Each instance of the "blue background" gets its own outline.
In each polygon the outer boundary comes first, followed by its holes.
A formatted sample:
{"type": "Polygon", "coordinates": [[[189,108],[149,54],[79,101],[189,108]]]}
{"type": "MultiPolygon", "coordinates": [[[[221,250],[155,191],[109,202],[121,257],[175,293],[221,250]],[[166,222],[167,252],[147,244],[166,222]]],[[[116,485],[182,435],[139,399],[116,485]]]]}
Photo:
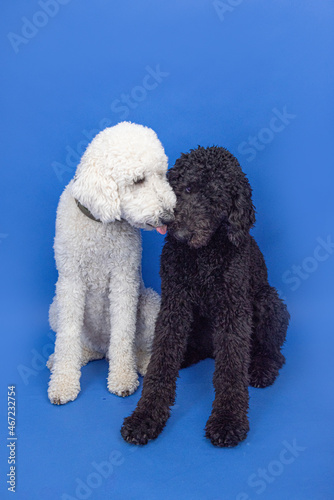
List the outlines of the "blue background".
{"type": "MultiPolygon", "coordinates": [[[[6,441],[7,384],[17,385],[17,498],[21,500],[73,498],[116,499],[170,499],[245,500],[249,498],[315,500],[334,498],[333,479],[333,248],[319,250],[319,239],[333,239],[333,82],[333,38],[334,4],[330,1],[259,0],[215,2],[203,0],[136,1],[66,0],[52,16],[36,14],[41,8],[37,1],[17,0],[3,2],[0,24],[1,76],[1,182],[0,215],[1,305],[1,413],[0,498],[7,498],[5,475],[8,471],[6,441]],[[107,362],[93,362],[82,370],[82,390],[77,400],[62,407],[51,406],[47,398],[48,370],[43,366],[54,341],[46,317],[57,277],[53,257],[54,222],[59,195],[71,178],[84,146],[86,132],[125,119],[150,126],[157,132],[172,165],[181,152],[197,146],[223,145],[237,156],[253,187],[258,220],[253,232],[267,260],[270,279],[286,299],[292,316],[285,352],[288,361],[275,385],[264,390],[250,389],[250,432],[247,440],[235,449],[215,449],[204,437],[203,429],[211,410],[213,361],[209,359],[180,373],[176,405],[169,423],[159,439],[140,449],[123,442],[119,430],[123,420],[134,408],[142,390],[123,400],[109,393],[106,388],[107,362]],[[149,67],[154,70],[159,66],[164,75],[154,89],[144,91],[135,87],[142,86],[149,67]],[[113,451],[117,463],[106,478],[94,475],[94,464],[107,460],[113,451]],[[286,465],[280,459],[287,442],[300,448],[286,465]],[[286,108],[289,118],[279,124],[272,117],[286,108]],[[132,95],[130,105],[119,110],[123,94],[132,95]],[[76,493],[78,479],[92,486],[76,493]],[[261,484],[259,468],[269,471],[261,484]],[[41,26],[28,28],[26,19],[41,26]],[[256,138],[257,149],[247,144],[256,138]]],[[[143,273],[146,284],[159,290],[159,256],[164,239],[156,233],[144,233],[143,238],[143,273]]]]}

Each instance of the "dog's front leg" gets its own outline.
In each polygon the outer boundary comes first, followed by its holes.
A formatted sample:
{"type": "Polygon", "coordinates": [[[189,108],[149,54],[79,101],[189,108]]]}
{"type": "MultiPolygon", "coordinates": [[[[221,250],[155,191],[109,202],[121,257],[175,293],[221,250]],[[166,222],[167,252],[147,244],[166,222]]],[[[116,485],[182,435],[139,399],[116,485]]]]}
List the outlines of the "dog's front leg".
{"type": "Polygon", "coordinates": [[[250,356],[251,321],[250,308],[247,304],[247,299],[243,299],[240,291],[233,293],[233,285],[225,295],[223,303],[216,309],[216,313],[212,321],[215,363],[215,370],[213,380],[215,391],[215,398],[211,415],[206,425],[206,435],[214,445],[222,447],[233,447],[246,438],[249,427],[247,415],[248,405],[248,372],[250,356]]]}
{"type": "Polygon", "coordinates": [[[57,332],[55,345],[54,360],[52,368],[48,391],[48,395],[52,404],[64,404],[75,399],[80,391],[81,359],[81,340],[80,336],[83,322],[86,289],[82,281],[74,277],[68,277],[60,276],[58,280],[56,288],[57,300],[57,332]]]}
{"type": "Polygon", "coordinates": [[[135,346],[135,340],[137,313],[139,296],[139,285],[140,285],[138,265],[123,262],[112,269],[109,298],[110,302],[110,322],[111,328],[108,354],[109,360],[108,388],[110,392],[123,397],[130,395],[135,392],[139,385],[138,377],[136,369],[135,346]]]}
{"type": "Polygon", "coordinates": [[[179,294],[174,290],[170,289],[166,296],[162,290],[161,308],[157,320],[151,358],[144,380],[141,398],[134,413],[129,417],[125,419],[121,432],[124,439],[132,444],[146,444],[149,440],[154,439],[159,435],[168,420],[170,412],[170,406],[174,403],[176,388],[176,381],[186,348],[188,335],[191,327],[193,316],[191,304],[184,290],[179,294]]]}

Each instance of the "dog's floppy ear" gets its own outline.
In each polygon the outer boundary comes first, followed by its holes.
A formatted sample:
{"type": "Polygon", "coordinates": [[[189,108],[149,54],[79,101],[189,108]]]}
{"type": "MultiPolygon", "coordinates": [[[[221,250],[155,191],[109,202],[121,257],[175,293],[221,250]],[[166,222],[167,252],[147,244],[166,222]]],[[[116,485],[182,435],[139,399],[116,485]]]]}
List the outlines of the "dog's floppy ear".
{"type": "Polygon", "coordinates": [[[255,224],[255,210],[252,201],[252,190],[246,177],[242,173],[242,178],[238,180],[233,187],[232,196],[232,205],[228,215],[228,221],[229,225],[228,234],[229,239],[234,245],[239,246],[248,234],[250,229],[255,224]]]}
{"type": "Polygon", "coordinates": [[[84,206],[92,213],[94,217],[101,220],[101,222],[106,223],[121,219],[121,215],[120,202],[117,185],[109,170],[98,164],[99,162],[84,156],[78,166],[72,187],[72,195],[84,206]]]}

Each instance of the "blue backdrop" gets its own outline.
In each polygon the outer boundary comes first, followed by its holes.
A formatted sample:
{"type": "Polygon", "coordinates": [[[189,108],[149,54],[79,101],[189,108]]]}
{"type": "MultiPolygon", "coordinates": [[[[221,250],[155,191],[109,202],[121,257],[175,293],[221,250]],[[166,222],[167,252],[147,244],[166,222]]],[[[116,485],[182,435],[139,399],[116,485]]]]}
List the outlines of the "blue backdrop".
{"type": "MultiPolygon", "coordinates": [[[[165,3],[151,0],[112,2],[105,0],[20,0],[3,2],[1,20],[1,196],[0,200],[1,312],[1,413],[0,498],[7,498],[8,455],[7,385],[16,384],[17,416],[17,498],[21,500],[50,499],[169,499],[243,500],[254,499],[333,499],[333,268],[334,261],[333,198],[333,38],[334,4],[329,0],[271,0],[171,0],[165,3]],[[288,303],[292,318],[285,350],[287,363],[275,385],[264,390],[250,389],[250,431],[248,439],[235,449],[215,449],[204,437],[203,430],[211,409],[213,361],[209,359],[180,373],[176,403],[166,429],[158,440],[140,449],[123,442],[119,430],[124,417],[133,410],[142,390],[123,400],[106,391],[107,362],[94,362],[83,369],[82,390],[77,400],[63,407],[52,406],[47,399],[48,370],[44,366],[55,340],[46,320],[57,277],[53,257],[54,222],[58,200],[90,138],[100,129],[126,119],[152,127],[157,132],[172,165],[180,153],[198,145],[223,145],[237,156],[253,187],[258,220],[254,232],[267,261],[271,281],[288,303]]],[[[159,290],[159,256],[164,239],[156,233],[144,233],[143,238],[143,273],[146,284],[159,290]]]]}

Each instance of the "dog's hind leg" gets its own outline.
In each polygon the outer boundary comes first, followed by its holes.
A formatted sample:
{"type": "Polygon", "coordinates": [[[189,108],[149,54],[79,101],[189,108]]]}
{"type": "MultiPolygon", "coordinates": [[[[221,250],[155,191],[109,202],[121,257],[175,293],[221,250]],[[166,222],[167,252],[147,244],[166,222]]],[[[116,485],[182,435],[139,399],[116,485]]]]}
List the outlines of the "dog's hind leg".
{"type": "Polygon", "coordinates": [[[97,351],[93,350],[85,345],[83,345],[82,348],[82,354],[81,361],[82,365],[80,366],[84,366],[87,364],[91,361],[98,360],[105,358],[105,355],[97,351]]]}
{"type": "Polygon", "coordinates": [[[276,289],[267,285],[260,290],[255,297],[254,304],[253,325],[251,355],[251,361],[249,369],[249,373],[250,385],[254,387],[266,387],[272,384],[278,376],[279,370],[285,363],[285,359],[281,351],[285,339],[290,316],[284,303],[279,297],[276,289]]]}
{"type": "Polygon", "coordinates": [[[136,342],[136,359],[137,369],[140,375],[144,376],[146,373],[148,364],[150,360],[156,320],[160,307],[160,296],[152,289],[142,287],[139,298],[137,319],[136,342]]]}
{"type": "MultiPolygon", "coordinates": [[[[82,343],[81,358],[81,367],[86,365],[88,362],[96,360],[102,359],[106,356],[94,350],[82,343]]],[[[58,324],[57,317],[58,314],[57,309],[57,300],[56,296],[55,296],[51,305],[49,309],[49,323],[52,330],[57,334],[57,322],[58,324]]],[[[46,366],[52,371],[54,363],[54,352],[49,357],[46,366]]]]}
{"type": "Polygon", "coordinates": [[[49,322],[51,329],[55,332],[57,332],[57,300],[56,295],[55,295],[52,303],[49,308],[49,322]]]}
{"type": "MultiPolygon", "coordinates": [[[[95,351],[84,345],[82,346],[81,361],[81,367],[85,366],[87,364],[91,361],[103,359],[105,355],[99,352],[95,351]]],[[[46,365],[50,370],[52,370],[54,362],[54,353],[50,355],[46,365]]]]}

